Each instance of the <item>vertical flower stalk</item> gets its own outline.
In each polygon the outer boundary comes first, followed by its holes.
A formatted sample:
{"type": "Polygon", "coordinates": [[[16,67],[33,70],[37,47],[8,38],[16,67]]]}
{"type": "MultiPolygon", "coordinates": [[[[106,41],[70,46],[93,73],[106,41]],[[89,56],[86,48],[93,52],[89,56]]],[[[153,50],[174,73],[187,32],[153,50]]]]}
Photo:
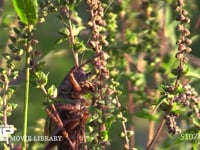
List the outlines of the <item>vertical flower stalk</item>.
{"type": "MultiPolygon", "coordinates": [[[[174,134],[179,134],[181,131],[176,122],[176,118],[179,116],[179,112],[175,111],[174,110],[173,106],[178,105],[179,105],[179,103],[184,105],[181,101],[181,97],[177,102],[177,97],[179,97],[184,93],[183,91],[187,91],[187,90],[181,81],[184,77],[184,75],[188,72],[188,68],[186,68],[185,64],[187,63],[188,59],[185,54],[191,52],[191,48],[189,47],[192,43],[192,42],[188,37],[190,34],[190,32],[186,26],[190,21],[190,19],[186,16],[188,15],[188,11],[184,9],[184,1],[182,0],[177,0],[176,6],[176,10],[178,14],[177,18],[176,19],[179,23],[176,28],[176,30],[180,33],[180,37],[176,42],[176,43],[178,47],[178,52],[176,52],[176,58],[179,62],[177,68],[172,69],[172,73],[176,76],[175,82],[173,85],[167,86],[165,90],[168,94],[169,108],[166,112],[164,119],[165,119],[165,123],[168,129],[169,133],[174,134]],[[171,98],[170,95],[174,95],[171,98]],[[179,92],[181,94],[176,94],[179,92]],[[181,90],[178,89],[182,89],[182,92],[181,90]]],[[[185,98],[183,98],[185,102],[185,100],[190,99],[187,95],[185,98]]]]}
{"type": "Polygon", "coordinates": [[[192,43],[192,40],[187,37],[190,35],[190,31],[189,30],[186,26],[190,21],[190,19],[186,16],[188,15],[188,11],[183,8],[184,6],[184,1],[182,0],[177,0],[176,10],[178,13],[178,15],[176,19],[179,23],[177,26],[176,30],[180,33],[180,37],[177,41],[176,43],[178,47],[178,53],[177,51],[176,56],[177,60],[178,58],[179,64],[177,68],[173,70],[173,73],[177,76],[175,84],[175,87],[176,89],[179,83],[179,79],[186,73],[186,68],[184,66],[185,63],[187,63],[188,59],[185,54],[186,53],[190,53],[192,49],[189,47],[192,43]]]}
{"type": "Polygon", "coordinates": [[[88,24],[91,30],[91,36],[89,40],[89,44],[95,52],[97,55],[102,54],[101,56],[96,58],[94,61],[94,67],[95,65],[97,79],[95,84],[98,86],[97,91],[95,97],[93,97],[93,99],[95,107],[101,111],[99,118],[101,120],[98,124],[98,139],[101,141],[98,141],[102,150],[104,150],[106,147],[108,143],[107,142],[108,138],[106,125],[105,124],[106,120],[105,115],[107,111],[106,105],[107,107],[106,94],[105,96],[106,90],[106,79],[109,78],[109,72],[106,66],[107,62],[105,61],[109,58],[107,54],[103,52],[103,46],[105,46],[109,43],[106,41],[106,37],[104,33],[106,23],[103,18],[104,16],[104,9],[102,5],[101,1],[97,0],[92,1],[90,0],[85,0],[89,7],[90,17],[88,24]]]}
{"type": "MultiPolygon", "coordinates": [[[[1,80],[3,85],[2,85],[3,87],[1,95],[2,101],[3,121],[3,125],[6,126],[8,125],[7,116],[8,118],[9,109],[9,105],[8,101],[11,97],[10,95],[9,97],[9,92],[12,92],[13,94],[14,90],[10,87],[9,86],[10,80],[12,73],[12,69],[14,69],[14,66],[10,63],[7,62],[7,67],[4,71],[2,70],[1,76],[1,80]]],[[[8,146],[10,143],[8,137],[7,137],[5,142],[8,146]]],[[[12,61],[12,60],[13,59],[9,60],[12,61]]]]}
{"type": "Polygon", "coordinates": [[[186,88],[182,85],[181,80],[187,72],[188,71],[186,67],[185,68],[185,63],[187,63],[187,58],[185,54],[185,53],[189,53],[191,50],[190,46],[192,42],[188,37],[190,34],[189,30],[187,29],[186,24],[190,22],[190,19],[187,17],[188,13],[183,7],[184,5],[184,1],[182,0],[177,0],[176,9],[178,13],[178,17],[175,19],[180,22],[179,23],[176,28],[176,29],[180,34],[180,38],[176,43],[178,46],[178,51],[176,54],[176,58],[179,62],[179,63],[178,67],[172,70],[172,72],[175,76],[175,82],[171,83],[171,85],[167,86],[165,86],[165,96],[164,96],[167,100],[167,108],[164,109],[165,112],[164,117],[152,140],[149,143],[147,149],[151,149],[163,127],[164,123],[166,125],[170,134],[176,135],[182,132],[181,131],[181,130],[177,124],[176,120],[177,118],[180,114],[179,114],[182,108],[181,107],[179,101],[177,101],[177,97],[178,97],[182,94],[185,89],[186,88]],[[182,91],[178,90],[182,88],[182,91]],[[178,109],[174,107],[178,107],[180,109],[178,109]]]}
{"type": "Polygon", "coordinates": [[[181,133],[181,130],[177,124],[176,120],[179,115],[181,115],[181,109],[187,108],[187,110],[192,110],[191,114],[193,114],[195,119],[199,120],[199,111],[195,111],[198,106],[199,98],[197,93],[189,84],[185,84],[181,82],[184,78],[185,74],[189,71],[185,64],[187,63],[188,59],[185,54],[191,52],[191,48],[189,47],[192,43],[191,39],[187,36],[191,35],[189,30],[186,26],[190,21],[190,19],[186,16],[188,15],[188,11],[184,9],[184,1],[182,0],[177,0],[176,9],[178,13],[178,15],[176,19],[179,23],[176,28],[176,30],[180,33],[180,37],[176,42],[176,43],[178,47],[178,51],[176,54],[176,58],[179,62],[179,64],[177,68],[172,69],[172,73],[176,76],[175,83],[172,85],[166,87],[165,91],[167,96],[168,94],[169,107],[166,112],[164,119],[169,133],[175,135],[181,133]]]}

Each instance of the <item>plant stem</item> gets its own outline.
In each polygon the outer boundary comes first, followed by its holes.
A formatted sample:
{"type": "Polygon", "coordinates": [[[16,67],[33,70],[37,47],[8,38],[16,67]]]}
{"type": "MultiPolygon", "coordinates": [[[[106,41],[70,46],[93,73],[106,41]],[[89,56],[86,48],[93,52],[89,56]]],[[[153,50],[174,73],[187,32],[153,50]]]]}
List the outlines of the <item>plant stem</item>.
{"type": "MultiPolygon", "coordinates": [[[[122,126],[123,130],[125,137],[124,135],[125,141],[125,149],[130,149],[130,143],[129,145],[130,142],[128,137],[127,132],[126,124],[124,120],[122,120],[122,126]]],[[[118,97],[116,97],[116,101],[117,101],[116,105],[119,109],[121,106],[121,105],[118,99],[118,97]]],[[[120,110],[119,115],[122,119],[123,118],[123,114],[120,110]]]]}
{"type": "MultiPolygon", "coordinates": [[[[133,96],[132,85],[131,80],[129,80],[127,81],[128,97],[128,110],[132,117],[133,113],[134,105],[133,100],[133,96]]],[[[128,56],[128,54],[125,54],[124,56],[127,61],[125,62],[127,62],[126,67],[126,72],[127,74],[131,72],[131,66],[130,68],[131,63],[130,59],[127,58],[131,56],[128,56]]],[[[134,147],[134,135],[130,136],[130,146],[131,148],[134,147]]],[[[131,124],[129,127],[129,130],[133,132],[134,132],[134,127],[132,123],[131,124]]],[[[133,119],[131,116],[131,120],[133,119]]]]}
{"type": "Polygon", "coordinates": [[[151,150],[156,141],[159,136],[162,129],[165,123],[165,119],[163,117],[162,121],[159,126],[152,140],[151,139],[151,143],[150,141],[147,147],[147,150],[151,150]]]}
{"type": "Polygon", "coordinates": [[[30,34],[32,26],[30,24],[28,27],[28,33],[29,35],[28,35],[26,50],[26,69],[25,73],[26,71],[25,78],[25,88],[24,103],[24,117],[23,132],[23,138],[24,136],[23,143],[23,150],[26,150],[26,140],[27,132],[28,116],[28,109],[29,93],[30,75],[30,54],[31,48],[29,40],[30,39],[30,34]]]}
{"type": "Polygon", "coordinates": [[[75,62],[76,66],[80,66],[79,65],[78,53],[76,52],[75,45],[75,41],[73,31],[72,23],[71,22],[71,18],[69,18],[68,22],[70,34],[70,41],[72,48],[72,50],[75,62]]]}
{"type": "Polygon", "coordinates": [[[155,125],[155,122],[151,120],[150,122],[149,120],[149,127],[148,132],[147,143],[147,147],[149,145],[153,138],[155,125]]]}
{"type": "MultiPolygon", "coordinates": [[[[3,123],[6,127],[7,123],[7,98],[6,93],[9,87],[9,81],[5,81],[3,91],[3,95],[2,93],[3,97],[2,95],[3,103],[3,123]]],[[[10,76],[11,69],[8,69],[7,71],[7,75],[10,76]]],[[[9,141],[7,137],[6,140],[6,144],[9,144],[9,141]]]]}

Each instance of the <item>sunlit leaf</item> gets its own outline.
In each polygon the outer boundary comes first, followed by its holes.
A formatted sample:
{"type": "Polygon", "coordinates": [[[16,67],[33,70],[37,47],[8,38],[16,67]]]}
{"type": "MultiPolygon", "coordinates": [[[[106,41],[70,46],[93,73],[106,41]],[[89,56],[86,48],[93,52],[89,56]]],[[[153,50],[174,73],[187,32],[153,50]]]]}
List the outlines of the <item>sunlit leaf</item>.
{"type": "Polygon", "coordinates": [[[37,0],[12,0],[13,4],[14,7],[20,19],[23,23],[27,25],[30,24],[36,24],[38,19],[38,5],[37,0]]]}
{"type": "Polygon", "coordinates": [[[52,98],[56,98],[57,96],[57,89],[53,84],[48,90],[48,95],[52,98]]]}

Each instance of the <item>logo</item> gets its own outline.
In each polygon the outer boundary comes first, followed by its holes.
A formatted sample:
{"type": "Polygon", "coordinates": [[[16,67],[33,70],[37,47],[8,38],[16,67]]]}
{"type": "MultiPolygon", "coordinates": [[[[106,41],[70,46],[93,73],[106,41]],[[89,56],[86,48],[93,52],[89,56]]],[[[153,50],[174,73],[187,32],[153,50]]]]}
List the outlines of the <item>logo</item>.
{"type": "Polygon", "coordinates": [[[10,136],[10,135],[14,134],[14,126],[12,125],[0,125],[0,141],[7,141],[10,136]]]}

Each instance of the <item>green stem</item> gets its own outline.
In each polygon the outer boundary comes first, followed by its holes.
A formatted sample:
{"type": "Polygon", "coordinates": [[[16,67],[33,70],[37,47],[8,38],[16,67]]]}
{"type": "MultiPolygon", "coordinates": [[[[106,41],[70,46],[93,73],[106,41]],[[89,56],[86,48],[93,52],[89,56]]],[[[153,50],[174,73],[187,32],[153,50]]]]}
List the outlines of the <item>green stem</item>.
{"type": "Polygon", "coordinates": [[[75,43],[76,45],[73,32],[72,22],[71,24],[71,18],[69,18],[68,22],[70,34],[70,41],[72,48],[72,50],[75,62],[76,66],[79,66],[79,63],[78,54],[75,48],[75,43]]]}
{"type": "MultiPolygon", "coordinates": [[[[29,89],[30,79],[29,81],[30,75],[30,53],[31,49],[29,40],[30,38],[30,34],[29,36],[27,40],[27,44],[26,59],[26,68],[25,83],[25,88],[24,103],[24,117],[23,132],[23,138],[24,136],[23,143],[23,150],[26,150],[26,141],[27,143],[26,139],[27,133],[28,115],[28,105],[29,101],[28,103],[29,99],[29,89]]],[[[28,27],[28,33],[29,35],[31,31],[32,26],[30,24],[28,27]]]]}

